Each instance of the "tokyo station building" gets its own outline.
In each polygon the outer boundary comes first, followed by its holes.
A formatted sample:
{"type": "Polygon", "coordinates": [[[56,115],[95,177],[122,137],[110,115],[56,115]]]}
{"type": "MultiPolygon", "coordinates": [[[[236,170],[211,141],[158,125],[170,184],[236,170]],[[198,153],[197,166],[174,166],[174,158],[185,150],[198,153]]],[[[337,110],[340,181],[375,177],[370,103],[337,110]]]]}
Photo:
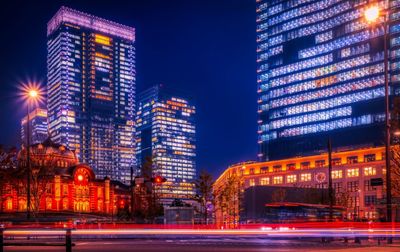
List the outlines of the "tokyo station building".
{"type": "MultiPolygon", "coordinates": [[[[130,199],[129,187],[117,181],[113,181],[106,177],[102,179],[97,179],[91,167],[85,164],[80,164],[74,151],[70,150],[63,145],[57,144],[48,139],[42,143],[32,145],[30,149],[30,155],[32,175],[31,184],[31,197],[32,211],[41,212],[59,212],[100,214],[104,215],[116,213],[121,208],[128,208],[130,199]]],[[[27,178],[25,169],[26,165],[26,157],[27,149],[23,148],[18,154],[18,168],[11,172],[8,180],[4,180],[1,185],[2,193],[0,198],[1,212],[25,212],[27,207],[27,201],[26,190],[27,178]]]]}
{"type": "MultiPolygon", "coordinates": [[[[368,148],[348,151],[336,152],[332,152],[332,185],[335,195],[336,201],[343,201],[342,197],[347,197],[346,206],[346,219],[362,218],[369,219],[377,219],[381,217],[379,209],[385,207],[379,204],[385,196],[385,192],[383,186],[371,186],[371,179],[376,178],[384,178],[386,170],[385,168],[384,147],[368,148]]],[[[235,174],[240,178],[241,188],[242,193],[245,189],[255,186],[297,187],[308,188],[328,188],[328,153],[323,153],[318,155],[262,162],[249,162],[236,164],[231,166],[221,174],[214,184],[214,191],[217,196],[226,183],[229,177],[235,174]]],[[[219,214],[217,209],[216,214],[217,219],[219,214]]]]}

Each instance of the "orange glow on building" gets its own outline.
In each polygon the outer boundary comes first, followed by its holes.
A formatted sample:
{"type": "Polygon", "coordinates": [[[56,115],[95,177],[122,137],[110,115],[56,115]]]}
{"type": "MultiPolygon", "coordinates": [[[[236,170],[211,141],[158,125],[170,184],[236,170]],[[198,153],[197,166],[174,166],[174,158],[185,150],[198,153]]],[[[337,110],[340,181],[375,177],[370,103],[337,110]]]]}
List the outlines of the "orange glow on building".
{"type": "MultiPolygon", "coordinates": [[[[336,192],[336,197],[340,197],[338,193],[344,193],[351,198],[351,204],[346,206],[348,214],[347,219],[355,218],[354,215],[358,218],[375,219],[379,218],[379,206],[377,202],[385,196],[383,186],[371,186],[370,181],[373,178],[384,178],[385,168],[384,147],[378,147],[336,152],[332,153],[332,181],[334,192],[336,192]]],[[[220,175],[214,184],[214,191],[217,196],[225,186],[230,177],[237,176],[241,181],[241,191],[253,186],[270,186],[324,188],[328,188],[328,153],[323,153],[318,155],[263,162],[245,162],[233,165],[229,167],[220,175]]],[[[221,221],[221,213],[216,212],[217,221],[221,221]]]]}

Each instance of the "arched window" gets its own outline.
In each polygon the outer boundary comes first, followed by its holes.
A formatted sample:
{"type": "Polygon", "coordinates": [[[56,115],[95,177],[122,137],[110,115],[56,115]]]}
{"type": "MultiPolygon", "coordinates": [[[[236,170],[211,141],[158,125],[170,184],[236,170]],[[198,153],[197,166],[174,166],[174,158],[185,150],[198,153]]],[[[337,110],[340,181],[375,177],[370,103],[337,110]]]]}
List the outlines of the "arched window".
{"type": "Polygon", "coordinates": [[[98,204],[97,209],[100,213],[101,212],[103,211],[103,201],[102,200],[98,200],[98,202],[97,206],[98,204]]]}
{"type": "Polygon", "coordinates": [[[63,201],[62,205],[63,204],[62,206],[63,210],[68,210],[68,198],[64,198],[63,201]]]}
{"type": "Polygon", "coordinates": [[[18,202],[18,210],[21,211],[25,211],[27,208],[27,203],[25,199],[20,199],[18,202]]]}
{"type": "Polygon", "coordinates": [[[13,206],[12,197],[8,197],[6,200],[6,210],[9,211],[13,210],[13,206]]]}
{"type": "Polygon", "coordinates": [[[46,209],[51,210],[52,208],[52,198],[48,197],[46,199],[46,209]]]}

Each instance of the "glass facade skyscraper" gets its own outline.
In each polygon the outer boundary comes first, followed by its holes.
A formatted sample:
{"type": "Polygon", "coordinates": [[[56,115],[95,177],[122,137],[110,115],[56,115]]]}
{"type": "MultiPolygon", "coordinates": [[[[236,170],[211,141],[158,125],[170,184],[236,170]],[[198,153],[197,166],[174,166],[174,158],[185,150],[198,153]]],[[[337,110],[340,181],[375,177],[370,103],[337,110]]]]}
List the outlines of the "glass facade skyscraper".
{"type": "MultiPolygon", "coordinates": [[[[258,127],[259,159],[264,160],[272,160],[290,157],[307,155],[326,150],[328,138],[332,139],[333,147],[340,149],[383,145],[385,113],[384,98],[384,19],[383,15],[375,24],[368,24],[364,17],[364,12],[371,1],[355,0],[257,0],[257,37],[258,127]]],[[[390,31],[388,44],[390,61],[390,96],[398,96],[400,92],[399,84],[400,54],[400,1],[390,1],[390,31]]],[[[383,9],[388,9],[389,1],[373,1],[383,9]]]]}
{"type": "Polygon", "coordinates": [[[164,202],[175,198],[192,199],[195,194],[194,181],[196,174],[196,148],[195,107],[188,98],[179,94],[175,91],[167,88],[162,85],[156,85],[138,95],[137,114],[136,121],[137,129],[137,153],[138,169],[142,168],[148,158],[152,158],[153,163],[152,176],[162,176],[168,180],[160,186],[156,186],[157,193],[164,202]]]}
{"type": "Polygon", "coordinates": [[[48,68],[47,84],[49,129],[51,137],[55,142],[66,145],[70,149],[75,150],[81,162],[88,163],[95,171],[96,175],[100,178],[107,176],[112,179],[118,179],[128,183],[130,179],[130,167],[135,165],[134,145],[135,85],[135,32],[134,28],[126,26],[68,8],[62,7],[49,22],[47,26],[48,68]]]}
{"type": "MultiPolygon", "coordinates": [[[[44,142],[48,137],[48,129],[47,114],[47,110],[42,108],[35,108],[34,110],[29,113],[29,119],[30,125],[29,123],[30,139],[30,144],[35,144],[44,142]]],[[[26,116],[22,118],[21,123],[21,141],[24,146],[28,145],[27,144],[27,130],[28,116],[26,116]]]]}

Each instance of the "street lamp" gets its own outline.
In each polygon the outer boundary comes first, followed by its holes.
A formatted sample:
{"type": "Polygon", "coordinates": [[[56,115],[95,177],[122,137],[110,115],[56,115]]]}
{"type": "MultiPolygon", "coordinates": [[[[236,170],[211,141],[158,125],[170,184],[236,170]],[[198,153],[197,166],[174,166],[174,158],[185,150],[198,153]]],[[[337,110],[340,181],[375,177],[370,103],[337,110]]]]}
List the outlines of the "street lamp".
{"type": "Polygon", "coordinates": [[[31,194],[30,190],[31,178],[31,174],[30,153],[30,106],[29,106],[32,102],[33,104],[37,103],[40,99],[41,97],[40,94],[40,90],[37,88],[31,87],[24,90],[26,91],[25,98],[27,102],[27,130],[26,134],[27,138],[26,144],[27,152],[27,217],[28,221],[30,219],[31,211],[31,194]]]}
{"type": "Polygon", "coordinates": [[[366,9],[364,15],[366,20],[370,23],[376,23],[379,17],[382,16],[384,20],[383,19],[384,33],[384,70],[385,92],[385,151],[386,173],[386,197],[387,221],[390,222],[392,221],[392,211],[391,178],[390,155],[390,143],[391,139],[390,132],[389,109],[389,93],[388,70],[388,59],[387,40],[388,34],[387,29],[387,25],[389,14],[389,9],[387,9],[381,16],[381,12],[378,6],[374,5],[366,9]]]}

